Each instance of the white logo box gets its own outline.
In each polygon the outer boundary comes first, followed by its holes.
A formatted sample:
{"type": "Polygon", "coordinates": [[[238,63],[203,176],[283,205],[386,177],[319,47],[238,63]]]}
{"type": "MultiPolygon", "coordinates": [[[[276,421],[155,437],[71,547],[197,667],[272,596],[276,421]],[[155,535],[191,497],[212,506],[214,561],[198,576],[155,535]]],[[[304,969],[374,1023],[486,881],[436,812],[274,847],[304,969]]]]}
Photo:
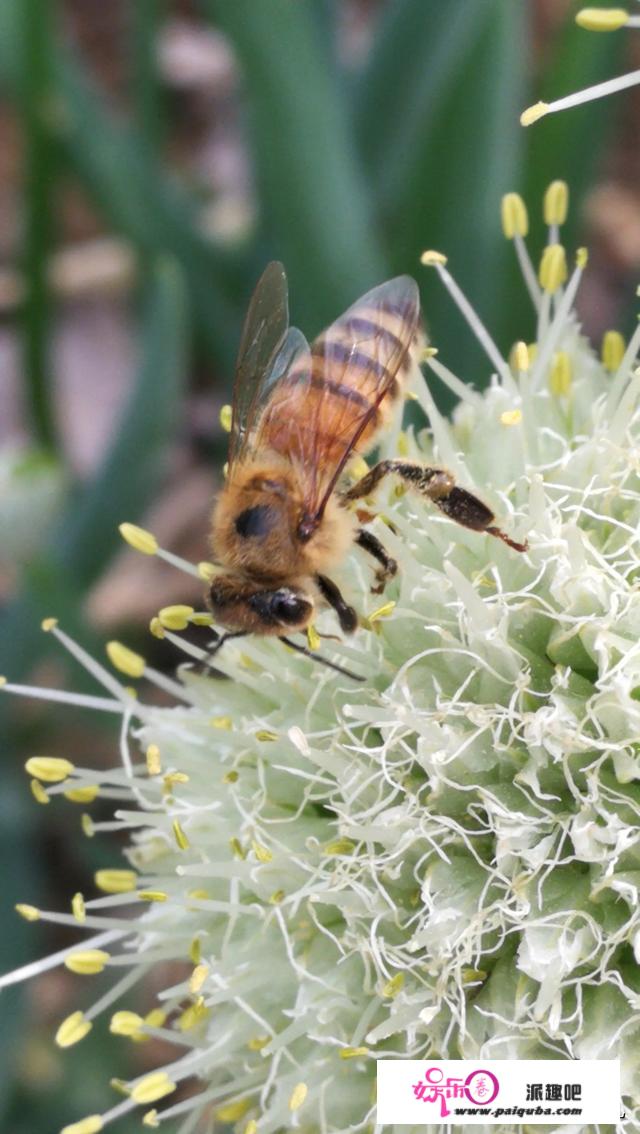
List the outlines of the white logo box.
{"type": "Polygon", "coordinates": [[[622,1113],[619,1060],[480,1060],[380,1060],[377,1064],[377,1121],[379,1125],[396,1124],[425,1125],[435,1123],[466,1125],[494,1123],[555,1124],[581,1125],[593,1123],[617,1123],[622,1113]]]}

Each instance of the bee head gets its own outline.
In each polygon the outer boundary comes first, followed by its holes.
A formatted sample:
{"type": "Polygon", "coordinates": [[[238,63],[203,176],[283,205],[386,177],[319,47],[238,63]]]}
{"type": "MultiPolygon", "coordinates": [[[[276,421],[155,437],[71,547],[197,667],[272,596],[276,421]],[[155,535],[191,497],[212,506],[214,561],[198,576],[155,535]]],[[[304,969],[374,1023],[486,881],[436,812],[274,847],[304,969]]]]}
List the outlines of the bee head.
{"type": "Polygon", "coordinates": [[[240,630],[250,633],[282,635],[288,632],[304,629],[312,620],[314,613],[313,597],[295,586],[281,586],[271,589],[264,585],[249,584],[245,581],[238,582],[237,578],[222,575],[213,580],[208,597],[209,605],[215,620],[230,630],[240,630]]]}

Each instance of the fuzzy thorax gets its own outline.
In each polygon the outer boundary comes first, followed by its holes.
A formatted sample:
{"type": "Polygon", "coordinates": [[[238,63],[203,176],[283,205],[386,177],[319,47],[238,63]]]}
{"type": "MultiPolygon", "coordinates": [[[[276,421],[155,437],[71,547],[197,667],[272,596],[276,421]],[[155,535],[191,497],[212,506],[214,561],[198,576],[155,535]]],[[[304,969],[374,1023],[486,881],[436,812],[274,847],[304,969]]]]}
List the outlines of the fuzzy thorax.
{"type": "Polygon", "coordinates": [[[265,582],[298,580],[330,570],[344,560],[354,536],[355,520],[336,497],[330,498],[317,529],[305,543],[299,538],[298,529],[304,514],[303,483],[294,466],[277,458],[247,461],[234,468],[215,505],[212,526],[212,548],[215,561],[224,567],[256,580],[265,582]]]}

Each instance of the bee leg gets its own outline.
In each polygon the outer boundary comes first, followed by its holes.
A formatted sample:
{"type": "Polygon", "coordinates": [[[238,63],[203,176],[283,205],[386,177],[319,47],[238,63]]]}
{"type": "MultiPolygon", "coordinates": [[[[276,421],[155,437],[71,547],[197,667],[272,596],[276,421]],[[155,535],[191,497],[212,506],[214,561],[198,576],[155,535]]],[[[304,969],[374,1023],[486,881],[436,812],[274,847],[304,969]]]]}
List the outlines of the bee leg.
{"type": "Polygon", "coordinates": [[[226,632],[219,635],[213,646],[199,664],[199,672],[202,673],[214,668],[211,665],[211,661],[217,654],[225,643],[228,640],[241,637],[246,636],[246,632],[242,631],[236,632],[226,632]]]}
{"type": "Polygon", "coordinates": [[[358,618],[355,609],[346,603],[340,591],[334,582],[325,576],[318,574],[315,578],[316,583],[325,601],[333,608],[337,615],[342,630],[346,633],[353,633],[358,626],[358,618]]]}
{"type": "Polygon", "coordinates": [[[381,565],[376,572],[375,578],[378,585],[371,588],[373,594],[378,594],[382,593],[387,582],[397,574],[399,564],[387,552],[382,543],[370,532],[364,529],[359,529],[356,536],[356,543],[376,559],[381,565]]]}
{"type": "Polygon", "coordinates": [[[333,670],[356,681],[364,681],[365,677],[357,674],[337,664],[299,644],[286,637],[283,636],[278,639],[295,651],[304,655],[312,660],[324,665],[333,670]]]}
{"type": "Polygon", "coordinates": [[[394,473],[400,477],[405,483],[430,499],[451,519],[463,526],[478,531],[486,532],[506,543],[515,550],[522,552],[527,550],[527,544],[514,541],[492,522],[495,518],[493,512],[476,496],[456,485],[453,477],[446,470],[425,466],[400,459],[388,459],[378,463],[355,485],[343,495],[344,501],[351,501],[370,494],[384,476],[394,473]]]}

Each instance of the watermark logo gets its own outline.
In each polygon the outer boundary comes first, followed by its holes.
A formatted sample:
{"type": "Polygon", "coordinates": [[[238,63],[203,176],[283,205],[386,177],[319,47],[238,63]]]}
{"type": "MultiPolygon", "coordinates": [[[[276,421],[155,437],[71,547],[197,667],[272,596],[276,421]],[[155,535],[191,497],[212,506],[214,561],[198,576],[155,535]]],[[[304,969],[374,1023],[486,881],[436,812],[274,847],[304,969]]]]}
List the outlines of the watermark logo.
{"type": "Polygon", "coordinates": [[[377,1106],[377,1122],[381,1125],[420,1125],[443,1121],[450,1125],[464,1126],[512,1122],[554,1125],[569,1124],[582,1127],[586,1124],[618,1122],[621,1109],[620,1070],[618,1060],[495,1060],[481,1058],[477,1060],[379,1060],[377,1064],[378,1093],[377,1106]]]}
{"type": "Polygon", "coordinates": [[[447,1100],[464,1099],[477,1106],[490,1105],[499,1094],[499,1083],[495,1073],[484,1069],[474,1069],[463,1079],[450,1076],[446,1077],[440,1066],[433,1065],[426,1067],[423,1080],[412,1085],[415,1098],[423,1102],[439,1104],[439,1116],[446,1119],[451,1112],[447,1105],[447,1100]]]}

